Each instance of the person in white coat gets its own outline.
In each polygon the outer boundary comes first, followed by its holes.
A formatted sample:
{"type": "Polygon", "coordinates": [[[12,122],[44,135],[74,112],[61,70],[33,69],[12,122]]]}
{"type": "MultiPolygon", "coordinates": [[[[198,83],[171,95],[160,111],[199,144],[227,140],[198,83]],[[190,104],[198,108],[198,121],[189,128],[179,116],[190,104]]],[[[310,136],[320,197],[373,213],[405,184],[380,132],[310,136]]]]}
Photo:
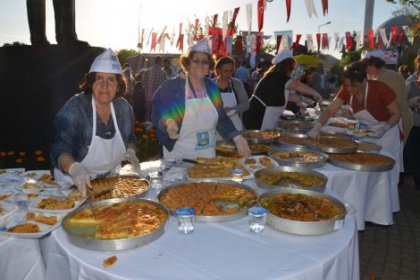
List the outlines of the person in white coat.
{"type": "Polygon", "coordinates": [[[89,71],[80,87],[84,91],[70,98],[57,113],[54,121],[55,135],[51,151],[51,159],[54,169],[54,179],[60,181],[66,181],[77,186],[79,191],[85,196],[91,179],[108,175],[124,160],[130,161],[135,171],[139,172],[139,161],[136,155],[135,148],[136,140],[134,132],[134,118],[132,109],[127,100],[122,97],[126,90],[126,83],[122,76],[122,70],[117,57],[112,50],[108,49],[94,60],[89,71]]]}

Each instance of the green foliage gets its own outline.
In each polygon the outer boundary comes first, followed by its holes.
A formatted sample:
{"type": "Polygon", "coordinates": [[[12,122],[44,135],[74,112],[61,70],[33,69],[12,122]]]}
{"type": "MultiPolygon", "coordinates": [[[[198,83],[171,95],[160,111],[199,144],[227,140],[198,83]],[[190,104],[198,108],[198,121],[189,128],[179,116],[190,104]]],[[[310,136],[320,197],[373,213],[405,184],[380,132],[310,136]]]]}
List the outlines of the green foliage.
{"type": "Polygon", "coordinates": [[[117,51],[117,55],[119,60],[122,65],[122,66],[127,62],[127,58],[133,56],[137,55],[138,53],[139,52],[133,49],[121,49],[117,51]]]}
{"type": "MultiPolygon", "coordinates": [[[[413,23],[417,23],[420,22],[420,1],[416,0],[386,0],[387,2],[392,3],[397,5],[395,11],[394,9],[393,14],[394,16],[405,15],[408,17],[409,22],[413,23]]],[[[411,36],[415,37],[420,36],[420,27],[417,25],[412,28],[410,36],[411,36]]]]}
{"type": "Polygon", "coordinates": [[[10,44],[11,43],[6,43],[2,46],[5,47],[18,46],[22,46],[26,45],[25,43],[16,41],[10,44]]]}
{"type": "Polygon", "coordinates": [[[350,51],[344,54],[342,59],[339,64],[343,67],[353,62],[358,61],[361,59],[361,54],[363,50],[362,49],[358,49],[360,50],[350,51]]]}

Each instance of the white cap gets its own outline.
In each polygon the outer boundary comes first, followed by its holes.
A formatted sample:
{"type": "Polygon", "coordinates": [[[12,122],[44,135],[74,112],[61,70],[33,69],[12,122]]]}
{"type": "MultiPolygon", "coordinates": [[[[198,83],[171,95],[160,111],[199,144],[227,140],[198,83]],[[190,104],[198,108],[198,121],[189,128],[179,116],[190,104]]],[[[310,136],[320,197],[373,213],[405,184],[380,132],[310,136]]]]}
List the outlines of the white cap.
{"type": "Polygon", "coordinates": [[[191,52],[192,51],[205,53],[211,55],[211,51],[209,46],[208,41],[207,39],[202,39],[202,40],[198,42],[194,45],[189,48],[189,52],[191,52]]]}
{"type": "Polygon", "coordinates": [[[384,58],[384,52],[382,50],[378,49],[379,50],[376,50],[368,52],[366,51],[361,54],[361,59],[363,59],[373,57],[379,58],[383,60],[384,58]]]}
{"type": "Polygon", "coordinates": [[[272,64],[277,64],[284,60],[288,58],[292,58],[293,56],[293,52],[291,50],[283,49],[271,60],[272,64]]]}
{"type": "Polygon", "coordinates": [[[113,73],[118,74],[122,74],[122,69],[118,59],[114,52],[110,49],[107,49],[101,54],[96,57],[90,68],[89,73],[94,72],[113,73]]]}

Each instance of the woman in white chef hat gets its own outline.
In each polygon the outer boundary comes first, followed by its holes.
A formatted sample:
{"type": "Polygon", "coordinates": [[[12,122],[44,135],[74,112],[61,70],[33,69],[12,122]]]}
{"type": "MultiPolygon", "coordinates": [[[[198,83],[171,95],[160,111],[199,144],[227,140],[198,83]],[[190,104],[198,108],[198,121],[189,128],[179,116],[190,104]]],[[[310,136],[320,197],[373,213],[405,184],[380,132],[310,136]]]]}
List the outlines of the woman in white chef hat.
{"type": "Polygon", "coordinates": [[[245,157],[250,155],[250,150],[246,141],[235,128],[231,120],[225,112],[219,90],[216,84],[210,80],[207,76],[214,63],[208,41],[204,39],[191,47],[185,56],[181,56],[181,64],[186,74],[186,79],[176,78],[165,81],[154,94],[152,106],[152,121],[157,130],[157,135],[162,146],[164,159],[195,159],[199,157],[215,157],[215,138],[216,130],[225,139],[233,139],[240,154],[245,157]]]}
{"type": "Polygon", "coordinates": [[[54,167],[54,179],[60,181],[66,181],[76,185],[84,197],[86,193],[86,188],[90,186],[90,179],[107,175],[125,159],[132,164],[135,171],[139,173],[139,161],[135,152],[134,118],[132,109],[127,100],[123,98],[126,90],[126,83],[122,76],[122,70],[117,57],[111,49],[107,49],[94,60],[88,73],[80,85],[82,92],[70,98],[56,114],[54,123],[55,135],[51,151],[51,160],[54,167]]]}
{"type": "MultiPolygon", "coordinates": [[[[267,130],[275,128],[276,124],[287,105],[287,101],[296,102],[301,102],[300,97],[296,95],[289,97],[289,91],[297,91],[313,95],[317,100],[321,98],[317,92],[300,82],[298,78],[292,77],[292,74],[297,65],[296,61],[291,50],[284,49],[277,54],[272,60],[273,64],[258,83],[254,92],[250,99],[250,109],[243,114],[243,121],[246,129],[250,129],[267,130]]],[[[304,73],[297,73],[298,76],[304,73]]]]}

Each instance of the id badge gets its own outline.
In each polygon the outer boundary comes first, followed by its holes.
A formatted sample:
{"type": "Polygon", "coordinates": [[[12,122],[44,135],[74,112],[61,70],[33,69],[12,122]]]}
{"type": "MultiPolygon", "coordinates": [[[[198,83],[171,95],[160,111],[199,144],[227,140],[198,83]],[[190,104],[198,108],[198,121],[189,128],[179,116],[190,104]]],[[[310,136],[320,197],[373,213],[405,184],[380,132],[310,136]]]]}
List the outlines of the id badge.
{"type": "Polygon", "coordinates": [[[196,133],[197,142],[196,143],[196,150],[200,150],[208,148],[210,143],[209,135],[209,131],[200,131],[196,133]]]}

